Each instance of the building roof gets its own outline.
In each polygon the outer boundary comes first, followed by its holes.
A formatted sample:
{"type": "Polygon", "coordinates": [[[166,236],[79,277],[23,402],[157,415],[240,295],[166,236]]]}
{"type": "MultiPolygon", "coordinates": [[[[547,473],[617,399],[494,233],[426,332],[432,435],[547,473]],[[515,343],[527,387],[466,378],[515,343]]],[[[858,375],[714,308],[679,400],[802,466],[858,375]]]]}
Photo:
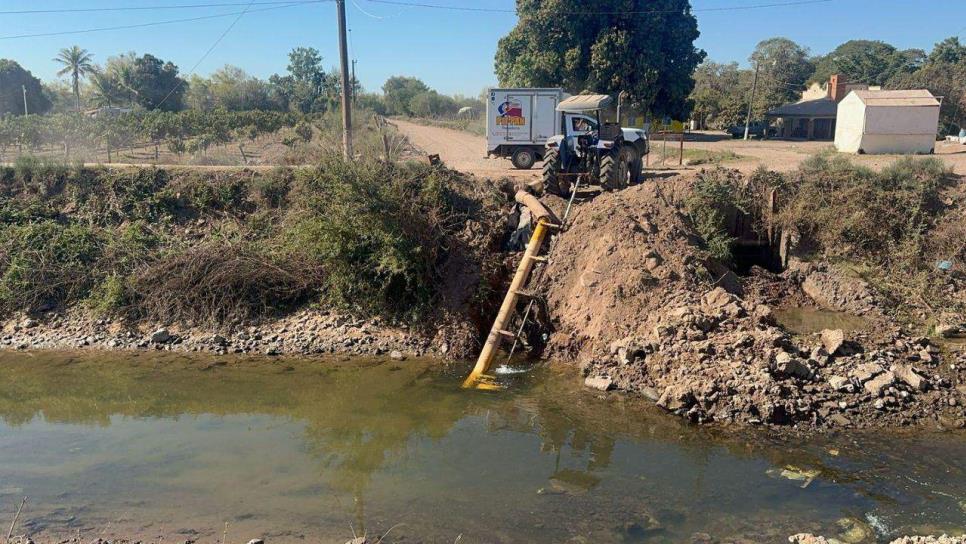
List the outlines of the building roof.
{"type": "Polygon", "coordinates": [[[829,98],[821,98],[801,102],[782,105],[767,112],[765,116],[774,117],[836,117],[837,113],[837,103],[829,98]]]}
{"type": "Polygon", "coordinates": [[[859,90],[851,91],[868,107],[905,106],[918,107],[922,106],[931,107],[939,107],[940,103],[938,99],[927,90],[923,89],[917,90],[859,90]]]}
{"type": "Polygon", "coordinates": [[[557,105],[556,110],[562,112],[581,112],[598,110],[607,106],[612,102],[612,98],[607,95],[575,95],[563,100],[557,105]]]}

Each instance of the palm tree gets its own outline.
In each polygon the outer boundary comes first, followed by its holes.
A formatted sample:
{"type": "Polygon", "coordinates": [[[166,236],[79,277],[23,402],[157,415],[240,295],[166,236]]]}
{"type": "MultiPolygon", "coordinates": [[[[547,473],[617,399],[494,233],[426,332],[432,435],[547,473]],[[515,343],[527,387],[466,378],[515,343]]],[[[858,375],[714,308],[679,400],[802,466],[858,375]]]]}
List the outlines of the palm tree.
{"type": "Polygon", "coordinates": [[[75,45],[70,48],[61,49],[57,57],[52,60],[63,65],[63,68],[56,73],[59,77],[70,73],[72,84],[76,110],[80,110],[79,91],[79,83],[80,79],[95,72],[95,68],[91,61],[93,57],[87,50],[75,45]]]}

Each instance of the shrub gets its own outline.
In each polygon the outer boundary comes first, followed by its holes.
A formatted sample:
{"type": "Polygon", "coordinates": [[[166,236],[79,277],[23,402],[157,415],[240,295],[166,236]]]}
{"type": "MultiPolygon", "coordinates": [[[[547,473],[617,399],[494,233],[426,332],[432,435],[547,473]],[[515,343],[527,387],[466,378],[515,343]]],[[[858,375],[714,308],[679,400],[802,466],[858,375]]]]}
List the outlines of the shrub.
{"type": "Polygon", "coordinates": [[[366,314],[380,314],[396,318],[415,318],[426,313],[434,296],[438,267],[445,252],[446,239],[456,225],[448,223],[453,212],[447,187],[449,173],[422,165],[411,164],[399,166],[381,162],[349,163],[330,156],[313,172],[300,172],[300,193],[295,200],[303,203],[304,207],[292,216],[285,243],[290,253],[303,255],[320,264],[324,272],[322,295],[327,302],[366,314]]]}
{"type": "Polygon", "coordinates": [[[90,228],[78,225],[63,226],[51,220],[23,225],[9,226],[0,231],[0,306],[6,312],[23,309],[31,310],[43,305],[66,303],[86,298],[95,282],[97,265],[104,242],[90,228]]]}
{"type": "Polygon", "coordinates": [[[247,320],[279,312],[307,299],[319,281],[317,268],[310,264],[292,259],[277,259],[249,247],[211,243],[172,254],[149,266],[141,269],[132,280],[133,292],[137,294],[133,302],[135,314],[165,321],[218,324],[247,320]]]}

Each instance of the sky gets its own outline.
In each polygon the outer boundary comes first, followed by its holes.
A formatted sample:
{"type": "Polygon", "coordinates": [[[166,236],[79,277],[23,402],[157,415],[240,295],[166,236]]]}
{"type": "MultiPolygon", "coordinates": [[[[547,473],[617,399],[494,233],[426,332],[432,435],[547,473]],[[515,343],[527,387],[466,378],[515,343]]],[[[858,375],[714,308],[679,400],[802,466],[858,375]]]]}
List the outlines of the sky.
{"type": "MultiPolygon", "coordinates": [[[[14,59],[44,81],[54,80],[59,66],[51,60],[61,48],[76,44],[92,52],[96,63],[123,52],[149,53],[178,65],[182,73],[206,75],[226,64],[238,65],[251,74],[263,78],[285,71],[288,51],[299,45],[318,48],[328,68],[338,65],[336,5],[332,1],[286,6],[259,4],[260,0],[0,0],[0,58],[14,59]],[[29,34],[60,33],[201,17],[211,18],[136,28],[49,36],[11,37],[29,34]],[[9,11],[108,8],[121,6],[151,8],[126,11],[101,11],[16,14],[9,11]],[[153,9],[161,5],[234,3],[241,5],[203,8],[153,9]]],[[[356,75],[367,90],[377,90],[390,75],[416,76],[442,93],[474,95],[497,82],[492,67],[498,39],[515,26],[514,0],[394,0],[400,3],[417,3],[466,8],[504,9],[510,12],[467,11],[402,5],[376,0],[346,0],[351,56],[357,60],[356,75]]],[[[788,4],[797,0],[691,0],[701,35],[695,44],[706,51],[710,60],[745,64],[756,43],[772,36],[785,36],[808,48],[814,54],[821,54],[850,39],[881,39],[898,47],[929,49],[938,41],[955,34],[966,41],[966,0],[798,0],[796,4],[750,9],[734,9],[765,4],[788,4]]]]}

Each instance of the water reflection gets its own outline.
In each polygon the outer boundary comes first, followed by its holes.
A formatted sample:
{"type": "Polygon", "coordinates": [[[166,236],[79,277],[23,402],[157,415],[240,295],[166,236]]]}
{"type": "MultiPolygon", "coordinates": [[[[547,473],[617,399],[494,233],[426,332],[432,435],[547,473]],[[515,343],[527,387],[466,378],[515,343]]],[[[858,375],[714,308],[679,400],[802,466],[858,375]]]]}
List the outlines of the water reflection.
{"type": "Polygon", "coordinates": [[[30,494],[32,507],[28,527],[52,532],[122,530],[219,536],[227,519],[239,538],[263,534],[282,541],[313,537],[339,542],[353,530],[372,534],[403,521],[393,537],[450,542],[461,533],[463,542],[559,542],[582,538],[602,542],[678,542],[701,530],[725,538],[777,541],[798,530],[836,532],[840,518],[874,519],[889,533],[927,523],[951,531],[962,519],[964,441],[961,436],[828,438],[800,442],[759,433],[739,435],[688,426],[635,399],[612,395],[602,399],[579,388],[573,376],[547,370],[506,377],[511,386],[500,392],[467,392],[459,388],[463,367],[449,369],[430,362],[365,360],[316,362],[275,359],[201,359],[172,355],[0,355],[0,519],[9,512],[14,495],[30,494]],[[797,470],[815,475],[809,486],[780,475],[797,470]]]}

